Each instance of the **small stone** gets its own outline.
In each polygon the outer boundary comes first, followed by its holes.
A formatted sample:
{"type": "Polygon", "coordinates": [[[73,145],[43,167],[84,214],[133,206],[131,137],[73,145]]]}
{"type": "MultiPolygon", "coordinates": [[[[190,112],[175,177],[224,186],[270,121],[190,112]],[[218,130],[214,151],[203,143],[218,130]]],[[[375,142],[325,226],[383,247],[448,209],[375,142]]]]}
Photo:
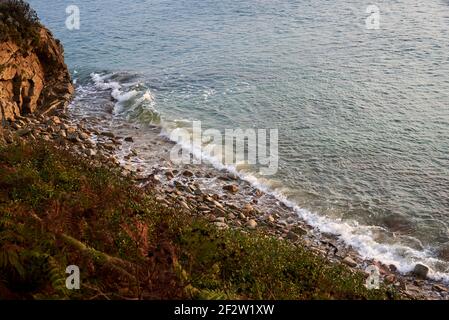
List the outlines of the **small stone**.
{"type": "Polygon", "coordinates": [[[225,223],[225,217],[217,217],[215,220],[215,222],[220,222],[225,223]]]}
{"type": "Polygon", "coordinates": [[[169,180],[170,180],[174,178],[174,176],[173,172],[169,171],[168,171],[164,173],[166,174],[165,175],[168,181],[169,180]]]}
{"type": "Polygon", "coordinates": [[[28,135],[31,131],[31,129],[29,128],[23,128],[25,129],[20,129],[16,131],[16,134],[20,137],[28,135]]]}
{"type": "Polygon", "coordinates": [[[352,267],[356,267],[357,265],[357,263],[350,257],[348,256],[343,259],[343,263],[344,263],[349,266],[352,267]]]}
{"type": "Polygon", "coordinates": [[[385,282],[392,284],[393,283],[396,281],[396,278],[394,274],[390,274],[385,277],[385,282]]]}
{"type": "Polygon", "coordinates": [[[396,272],[397,271],[397,267],[393,264],[391,264],[390,263],[389,268],[391,272],[396,272]]]}
{"type": "Polygon", "coordinates": [[[226,223],[222,222],[214,222],[214,224],[217,228],[222,229],[228,229],[229,227],[226,223]]]}
{"type": "MultiPolygon", "coordinates": [[[[302,227],[298,225],[292,228],[292,232],[293,230],[296,234],[301,235],[305,235],[309,232],[307,230],[302,227]]],[[[337,248],[336,245],[333,245],[333,247],[337,248]]]]}
{"type": "Polygon", "coordinates": [[[188,177],[192,177],[194,174],[193,172],[189,170],[185,170],[183,173],[184,176],[188,177]]]}
{"type": "Polygon", "coordinates": [[[237,185],[233,184],[231,185],[226,185],[222,188],[226,191],[233,193],[235,193],[239,191],[239,187],[237,185]]]}
{"type": "Polygon", "coordinates": [[[255,229],[257,227],[257,223],[254,219],[250,219],[246,224],[246,226],[250,229],[255,229]]]}
{"type": "Polygon", "coordinates": [[[133,166],[130,164],[125,164],[123,168],[128,171],[133,171],[133,166]]]}
{"type": "Polygon", "coordinates": [[[229,213],[228,215],[228,219],[232,220],[235,219],[235,215],[233,213],[229,213]]]}
{"type": "Polygon", "coordinates": [[[449,291],[448,288],[447,288],[443,286],[438,284],[434,284],[433,287],[434,290],[440,292],[447,292],[449,291]]]}
{"type": "Polygon", "coordinates": [[[248,213],[246,214],[251,213],[255,210],[254,209],[250,204],[246,204],[243,208],[243,212],[248,213]]]}
{"type": "Polygon", "coordinates": [[[108,144],[103,144],[104,149],[111,151],[114,151],[115,149],[115,148],[114,144],[106,143],[108,144]]]}
{"type": "Polygon", "coordinates": [[[422,279],[426,279],[428,274],[430,270],[426,265],[419,263],[417,265],[416,263],[414,270],[413,269],[413,274],[418,278],[422,279]]]}
{"type": "Polygon", "coordinates": [[[72,133],[73,132],[67,134],[67,139],[72,142],[77,142],[79,141],[78,134],[76,132],[72,133]]]}
{"type": "Polygon", "coordinates": [[[61,123],[61,122],[60,118],[56,116],[52,116],[52,118],[51,116],[47,122],[48,125],[60,125],[61,123]]]}
{"type": "Polygon", "coordinates": [[[89,135],[86,133],[83,132],[79,134],[79,136],[82,140],[86,140],[89,139],[89,135]]]}
{"type": "Polygon", "coordinates": [[[100,134],[107,137],[112,138],[116,137],[115,136],[112,132],[101,132],[100,134]]]}
{"type": "Polygon", "coordinates": [[[288,239],[292,241],[296,241],[299,240],[299,236],[296,233],[292,232],[288,232],[287,237],[286,235],[287,239],[288,239]]]}
{"type": "Polygon", "coordinates": [[[16,130],[18,130],[22,128],[22,126],[16,122],[12,123],[11,127],[16,130]]]}
{"type": "Polygon", "coordinates": [[[190,210],[190,208],[184,201],[180,201],[180,205],[185,208],[185,209],[190,210]]]}
{"type": "Polygon", "coordinates": [[[245,213],[244,215],[241,211],[239,214],[239,218],[243,220],[247,220],[246,219],[245,213]]]}
{"type": "Polygon", "coordinates": [[[124,141],[129,142],[134,142],[133,138],[131,137],[125,137],[124,141]]]}
{"type": "Polygon", "coordinates": [[[67,136],[66,131],[65,130],[61,130],[59,133],[59,137],[64,138],[68,137],[67,136]]]}
{"type": "Polygon", "coordinates": [[[92,157],[96,155],[98,153],[93,149],[86,149],[85,152],[86,155],[90,157],[92,157]]]}
{"type": "Polygon", "coordinates": [[[224,208],[219,202],[215,201],[213,201],[213,203],[215,206],[216,207],[220,209],[224,210],[224,208]]]}
{"type": "Polygon", "coordinates": [[[275,220],[273,216],[271,215],[270,214],[267,218],[267,221],[272,222],[276,221],[275,220]]]}

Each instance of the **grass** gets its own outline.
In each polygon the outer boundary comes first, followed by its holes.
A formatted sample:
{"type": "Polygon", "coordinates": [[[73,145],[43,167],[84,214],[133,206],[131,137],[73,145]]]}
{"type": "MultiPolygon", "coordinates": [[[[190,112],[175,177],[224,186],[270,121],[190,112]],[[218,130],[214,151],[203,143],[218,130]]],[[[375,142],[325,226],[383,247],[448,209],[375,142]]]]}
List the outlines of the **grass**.
{"type": "Polygon", "coordinates": [[[256,232],[248,234],[234,230],[218,230],[200,218],[182,213],[176,207],[168,208],[155,201],[150,188],[145,192],[134,186],[131,181],[120,176],[115,169],[94,167],[79,159],[50,145],[40,142],[32,144],[24,143],[0,147],[0,299],[382,299],[397,298],[394,292],[384,286],[378,290],[369,290],[364,287],[365,278],[363,274],[354,272],[344,265],[330,263],[307,250],[256,232]],[[65,286],[65,267],[72,264],[79,266],[81,273],[81,290],[67,290],[65,286]]]}

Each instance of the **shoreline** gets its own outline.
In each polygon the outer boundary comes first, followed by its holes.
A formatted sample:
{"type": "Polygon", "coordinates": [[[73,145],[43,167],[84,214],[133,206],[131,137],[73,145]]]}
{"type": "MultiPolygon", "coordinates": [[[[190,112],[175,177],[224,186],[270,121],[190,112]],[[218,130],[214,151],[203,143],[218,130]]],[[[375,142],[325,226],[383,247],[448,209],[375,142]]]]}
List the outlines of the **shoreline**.
{"type": "MultiPolygon", "coordinates": [[[[120,135],[120,131],[127,133],[133,129],[132,124],[113,131],[99,130],[101,126],[90,118],[77,119],[67,111],[54,116],[34,116],[18,118],[4,136],[7,143],[22,139],[40,139],[54,143],[58,146],[82,156],[93,165],[118,166],[124,176],[131,177],[139,187],[155,195],[157,201],[164,207],[175,207],[187,214],[204,218],[219,229],[234,229],[244,233],[259,232],[305,248],[334,264],[342,263],[354,270],[363,272],[369,265],[376,265],[379,269],[382,282],[392,286],[406,297],[414,299],[449,299],[449,290],[447,284],[429,279],[419,279],[413,274],[400,274],[394,266],[388,266],[376,261],[363,260],[356,251],[339,241],[337,236],[320,233],[300,219],[295,212],[273,196],[254,187],[248,182],[225,170],[218,170],[207,164],[173,167],[168,159],[160,156],[164,154],[155,152],[156,148],[169,150],[174,143],[165,139],[156,133],[162,129],[156,126],[151,127],[153,140],[144,142],[150,152],[155,153],[154,162],[144,170],[139,164],[139,152],[132,147],[139,144],[138,137],[130,135],[120,135]],[[204,184],[214,180],[214,185],[209,188],[204,184]]],[[[145,141],[145,136],[140,138],[145,141]]]]}

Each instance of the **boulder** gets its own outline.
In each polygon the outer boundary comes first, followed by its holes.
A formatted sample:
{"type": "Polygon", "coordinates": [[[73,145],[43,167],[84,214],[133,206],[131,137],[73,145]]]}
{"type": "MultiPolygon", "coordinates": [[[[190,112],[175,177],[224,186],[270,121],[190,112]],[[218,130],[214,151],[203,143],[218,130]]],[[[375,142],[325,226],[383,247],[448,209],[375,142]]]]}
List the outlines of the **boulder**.
{"type": "Polygon", "coordinates": [[[420,263],[416,264],[414,268],[413,273],[417,278],[422,279],[426,279],[430,270],[430,268],[423,264],[420,263]]]}
{"type": "Polygon", "coordinates": [[[233,193],[237,193],[239,191],[239,187],[237,185],[233,184],[229,185],[225,185],[223,188],[223,190],[233,193]]]}
{"type": "Polygon", "coordinates": [[[250,229],[256,229],[257,225],[257,223],[254,219],[250,219],[246,224],[246,226],[250,229]]]}

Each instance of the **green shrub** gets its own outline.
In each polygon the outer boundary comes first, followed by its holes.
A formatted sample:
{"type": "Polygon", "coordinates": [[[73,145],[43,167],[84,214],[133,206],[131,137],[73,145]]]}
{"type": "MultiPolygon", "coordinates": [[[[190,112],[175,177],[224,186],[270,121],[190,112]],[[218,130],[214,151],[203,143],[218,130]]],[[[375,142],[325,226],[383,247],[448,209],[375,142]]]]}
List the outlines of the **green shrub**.
{"type": "Polygon", "coordinates": [[[40,26],[39,19],[36,12],[32,9],[28,3],[22,0],[0,0],[0,41],[5,41],[10,40],[16,42],[19,47],[26,49],[31,45],[35,45],[39,40],[38,27],[40,26]]]}

